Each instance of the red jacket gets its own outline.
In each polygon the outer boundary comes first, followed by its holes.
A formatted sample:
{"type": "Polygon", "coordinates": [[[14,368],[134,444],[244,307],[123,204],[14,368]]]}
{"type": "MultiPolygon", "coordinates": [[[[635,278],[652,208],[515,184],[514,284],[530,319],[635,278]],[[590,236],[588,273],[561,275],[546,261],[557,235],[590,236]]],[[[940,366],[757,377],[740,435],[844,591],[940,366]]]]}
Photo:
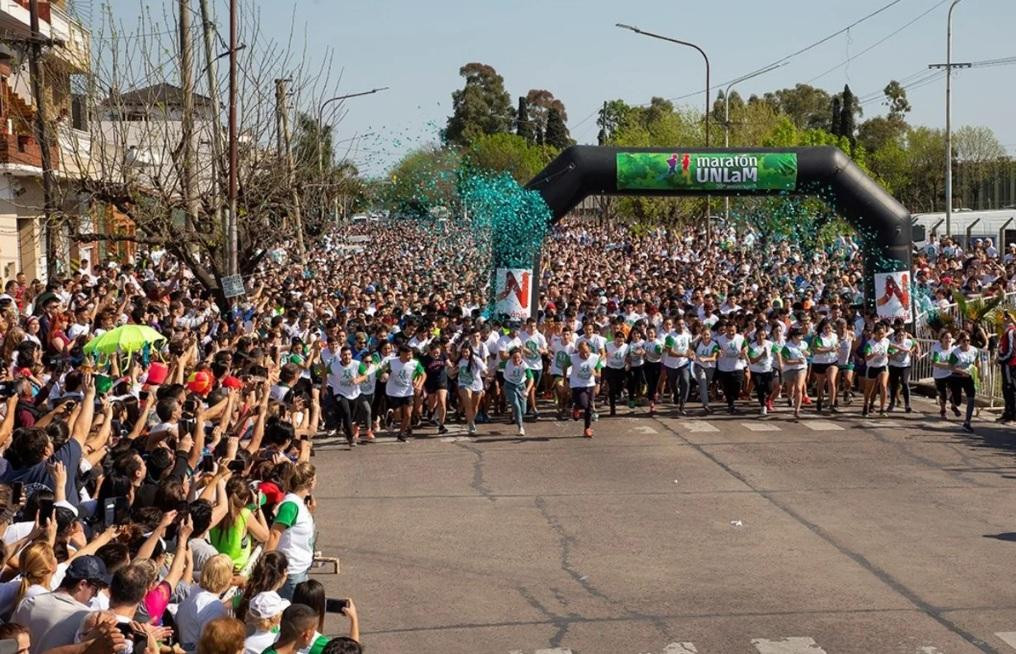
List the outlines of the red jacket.
{"type": "Polygon", "coordinates": [[[997,358],[1000,364],[1016,367],[1016,326],[1011,325],[1006,328],[1001,337],[998,345],[997,358]]]}

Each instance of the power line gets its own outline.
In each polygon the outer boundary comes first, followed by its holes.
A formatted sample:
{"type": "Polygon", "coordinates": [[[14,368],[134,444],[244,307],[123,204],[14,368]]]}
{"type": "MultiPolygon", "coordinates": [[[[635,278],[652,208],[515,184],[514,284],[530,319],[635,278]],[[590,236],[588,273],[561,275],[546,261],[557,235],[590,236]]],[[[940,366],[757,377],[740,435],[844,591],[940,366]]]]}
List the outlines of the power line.
{"type": "Polygon", "coordinates": [[[942,0],[902,26],[876,42],[870,46],[851,56],[842,62],[832,67],[810,79],[805,83],[809,84],[844,66],[894,37],[949,1],[950,0],[942,0]]]}
{"type": "MultiPolygon", "coordinates": [[[[892,0],[881,7],[846,26],[819,40],[746,74],[749,75],[760,70],[788,61],[817,47],[882,13],[904,0],[892,0]]],[[[738,75],[728,80],[714,84],[710,87],[710,91],[723,87],[745,75],[738,75]]],[[[576,130],[598,113],[599,109],[595,109],[572,128],[576,130]]],[[[667,98],[671,101],[676,101],[696,96],[705,92],[701,90],[673,98],[667,98]]],[[[648,102],[636,106],[648,106],[648,102]]]]}

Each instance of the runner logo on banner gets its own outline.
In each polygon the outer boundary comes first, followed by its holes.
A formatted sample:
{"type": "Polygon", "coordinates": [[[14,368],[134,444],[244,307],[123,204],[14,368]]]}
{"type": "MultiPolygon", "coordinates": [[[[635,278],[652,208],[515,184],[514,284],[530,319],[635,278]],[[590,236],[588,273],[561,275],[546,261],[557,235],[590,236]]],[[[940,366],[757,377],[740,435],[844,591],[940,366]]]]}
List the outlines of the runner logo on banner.
{"type": "Polygon", "coordinates": [[[497,268],[495,274],[495,286],[494,309],[496,314],[505,314],[513,319],[520,320],[531,317],[531,304],[530,289],[532,274],[532,269],[514,268],[497,268]]]}
{"type": "Polygon", "coordinates": [[[910,296],[910,271],[897,271],[886,273],[876,273],[874,277],[876,306],[876,311],[879,318],[890,319],[902,318],[905,322],[910,322],[912,318],[910,296]]]}

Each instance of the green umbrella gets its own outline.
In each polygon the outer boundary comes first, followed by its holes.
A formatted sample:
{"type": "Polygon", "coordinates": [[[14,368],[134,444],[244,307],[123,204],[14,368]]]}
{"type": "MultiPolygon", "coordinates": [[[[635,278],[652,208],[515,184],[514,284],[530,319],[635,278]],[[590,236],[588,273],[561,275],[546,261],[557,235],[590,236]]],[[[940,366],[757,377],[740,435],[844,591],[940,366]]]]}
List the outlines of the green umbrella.
{"type": "Polygon", "coordinates": [[[115,353],[131,353],[140,351],[145,345],[167,340],[164,336],[152,328],[145,325],[127,324],[109,331],[89,341],[83,348],[85,354],[102,354],[109,355],[115,353]]]}

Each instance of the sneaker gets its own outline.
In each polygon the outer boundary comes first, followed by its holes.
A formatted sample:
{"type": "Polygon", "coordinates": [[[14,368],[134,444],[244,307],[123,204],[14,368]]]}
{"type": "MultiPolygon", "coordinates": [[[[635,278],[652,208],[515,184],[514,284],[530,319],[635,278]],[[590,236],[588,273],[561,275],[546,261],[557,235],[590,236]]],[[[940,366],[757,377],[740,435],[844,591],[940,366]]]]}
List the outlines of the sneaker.
{"type": "Polygon", "coordinates": [[[519,426],[518,431],[517,430],[517,435],[523,438],[526,434],[524,427],[519,426]]]}
{"type": "Polygon", "coordinates": [[[599,418],[599,414],[596,411],[592,412],[591,419],[593,422],[597,422],[599,418]]]}
{"type": "Polygon", "coordinates": [[[880,408],[879,412],[879,416],[881,417],[885,417],[887,416],[887,412],[885,408],[880,408]]]}
{"type": "Polygon", "coordinates": [[[908,413],[912,413],[912,408],[911,406],[907,406],[904,408],[904,412],[910,414],[908,413]]]}
{"type": "Polygon", "coordinates": [[[802,405],[811,405],[812,403],[811,399],[810,398],[806,393],[802,398],[802,405]]]}
{"type": "Polygon", "coordinates": [[[816,412],[821,415],[823,408],[823,403],[820,399],[816,403],[816,412]]]}
{"type": "Polygon", "coordinates": [[[586,428],[583,433],[584,438],[592,438],[593,436],[592,429],[590,428],[586,428]]]}
{"type": "Polygon", "coordinates": [[[766,402],[766,407],[769,412],[770,412],[774,411],[774,407],[773,402],[771,399],[767,399],[766,402]]]}
{"type": "Polygon", "coordinates": [[[630,410],[634,410],[636,408],[636,404],[634,400],[629,400],[628,403],[628,407],[630,410]]]}
{"type": "Polygon", "coordinates": [[[939,414],[940,412],[940,416],[942,419],[946,419],[947,416],[945,408],[941,408],[939,414]]]}
{"type": "Polygon", "coordinates": [[[405,432],[400,432],[397,436],[397,440],[400,442],[406,442],[407,440],[407,436],[405,432]]]}
{"type": "Polygon", "coordinates": [[[957,405],[953,405],[951,408],[955,416],[958,417],[961,415],[961,412],[957,405]]]}
{"type": "Polygon", "coordinates": [[[578,407],[574,407],[571,414],[572,418],[573,421],[577,421],[580,417],[581,413],[578,407]]]}
{"type": "Polygon", "coordinates": [[[368,430],[367,434],[366,435],[366,442],[373,442],[375,439],[375,435],[373,430],[368,430]]]}
{"type": "Polygon", "coordinates": [[[765,417],[768,415],[768,411],[766,406],[763,405],[760,409],[760,416],[765,417]]]}
{"type": "Polygon", "coordinates": [[[962,425],[963,430],[969,433],[973,433],[975,431],[974,430],[972,426],[969,422],[964,422],[962,425]]]}
{"type": "Polygon", "coordinates": [[[473,435],[477,433],[477,429],[475,425],[476,424],[469,424],[467,427],[467,432],[469,435],[473,435]]]}
{"type": "Polygon", "coordinates": [[[352,435],[353,433],[352,438],[354,441],[359,439],[360,426],[358,425],[354,425],[352,435]]]}
{"type": "Polygon", "coordinates": [[[447,427],[443,424],[439,424],[438,427],[438,434],[446,434],[448,431],[447,427]]]}
{"type": "Polygon", "coordinates": [[[539,412],[534,410],[532,413],[532,417],[531,415],[533,421],[536,422],[540,420],[540,414],[539,412]]]}

